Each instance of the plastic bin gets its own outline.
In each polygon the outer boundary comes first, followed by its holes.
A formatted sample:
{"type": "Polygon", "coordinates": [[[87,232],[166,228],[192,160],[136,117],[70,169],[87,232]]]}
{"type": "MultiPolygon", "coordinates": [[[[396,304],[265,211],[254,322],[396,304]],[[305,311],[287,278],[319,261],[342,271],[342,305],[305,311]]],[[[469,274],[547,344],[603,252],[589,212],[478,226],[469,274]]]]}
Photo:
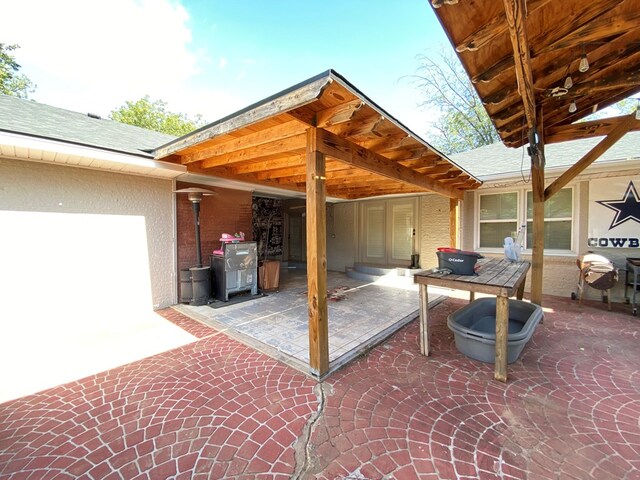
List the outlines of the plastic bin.
{"type": "Polygon", "coordinates": [[[477,261],[479,258],[483,258],[481,254],[450,248],[443,247],[438,249],[437,254],[440,269],[449,269],[453,274],[462,275],[475,275],[475,270],[474,269],[477,261]]]}
{"type": "MultiPolygon", "coordinates": [[[[462,353],[474,359],[488,363],[495,363],[496,298],[482,298],[472,302],[448,316],[447,325],[454,334],[456,347],[462,353]]],[[[541,306],[509,298],[508,344],[507,357],[507,363],[512,363],[517,360],[526,344],[532,336],[538,323],[543,319],[543,312],[541,306]]]]}

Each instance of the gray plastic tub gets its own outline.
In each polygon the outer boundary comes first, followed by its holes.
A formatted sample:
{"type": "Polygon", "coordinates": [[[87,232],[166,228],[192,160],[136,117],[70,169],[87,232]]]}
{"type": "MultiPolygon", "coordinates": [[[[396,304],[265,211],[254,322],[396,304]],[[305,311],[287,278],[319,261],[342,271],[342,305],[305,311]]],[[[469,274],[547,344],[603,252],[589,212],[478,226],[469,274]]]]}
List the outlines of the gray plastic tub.
{"type": "MultiPolygon", "coordinates": [[[[454,332],[456,346],[460,352],[474,359],[484,362],[495,363],[496,298],[482,298],[472,302],[448,316],[447,325],[454,332]]],[[[541,306],[509,298],[508,346],[507,363],[514,363],[521,353],[525,345],[531,338],[537,325],[543,318],[543,312],[541,306]]]]}

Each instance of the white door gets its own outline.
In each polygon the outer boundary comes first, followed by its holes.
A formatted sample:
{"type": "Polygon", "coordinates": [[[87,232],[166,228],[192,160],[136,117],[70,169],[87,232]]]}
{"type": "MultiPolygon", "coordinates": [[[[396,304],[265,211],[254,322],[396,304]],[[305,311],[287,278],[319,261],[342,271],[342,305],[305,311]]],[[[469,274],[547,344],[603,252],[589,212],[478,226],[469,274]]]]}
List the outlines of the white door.
{"type": "Polygon", "coordinates": [[[417,200],[413,198],[382,201],[364,202],[361,207],[360,238],[360,253],[359,257],[361,262],[379,265],[394,266],[409,266],[411,262],[411,256],[414,252],[417,223],[417,200]]]}

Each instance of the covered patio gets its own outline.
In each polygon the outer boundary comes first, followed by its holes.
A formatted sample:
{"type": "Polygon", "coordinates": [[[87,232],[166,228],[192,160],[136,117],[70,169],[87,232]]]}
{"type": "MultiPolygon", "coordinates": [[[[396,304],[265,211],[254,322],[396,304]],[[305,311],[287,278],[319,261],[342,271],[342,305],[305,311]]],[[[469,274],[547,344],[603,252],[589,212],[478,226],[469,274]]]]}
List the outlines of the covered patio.
{"type": "Polygon", "coordinates": [[[330,352],[327,294],[326,201],[360,199],[381,196],[432,192],[450,198],[450,245],[456,245],[458,205],[466,190],[478,188],[481,182],[397,121],[336,72],[330,70],[154,150],[154,159],[185,165],[189,173],[257,185],[256,189],[276,190],[294,197],[306,198],[307,313],[304,320],[308,322],[309,366],[312,374],[321,379],[329,372],[330,352]]]}

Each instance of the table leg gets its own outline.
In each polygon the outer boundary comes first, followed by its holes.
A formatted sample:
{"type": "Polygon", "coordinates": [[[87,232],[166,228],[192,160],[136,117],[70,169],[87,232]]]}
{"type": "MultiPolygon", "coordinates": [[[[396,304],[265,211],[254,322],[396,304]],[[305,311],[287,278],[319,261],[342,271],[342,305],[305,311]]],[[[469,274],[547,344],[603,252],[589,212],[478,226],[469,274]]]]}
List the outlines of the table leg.
{"type": "Polygon", "coordinates": [[[428,294],[427,285],[419,284],[419,300],[420,322],[420,350],[423,355],[428,356],[430,352],[429,337],[428,314],[428,294]]]}
{"type": "Polygon", "coordinates": [[[469,298],[469,303],[473,302],[475,299],[475,293],[474,291],[470,291],[469,298]]]}
{"type": "Polygon", "coordinates": [[[494,378],[505,383],[507,379],[507,362],[508,340],[508,328],[509,306],[507,296],[498,296],[496,299],[496,333],[495,356],[495,365],[494,378]]]}
{"type": "Polygon", "coordinates": [[[524,295],[525,284],[526,282],[526,278],[524,278],[521,284],[518,288],[516,293],[516,297],[518,300],[522,300],[524,295]]]}

